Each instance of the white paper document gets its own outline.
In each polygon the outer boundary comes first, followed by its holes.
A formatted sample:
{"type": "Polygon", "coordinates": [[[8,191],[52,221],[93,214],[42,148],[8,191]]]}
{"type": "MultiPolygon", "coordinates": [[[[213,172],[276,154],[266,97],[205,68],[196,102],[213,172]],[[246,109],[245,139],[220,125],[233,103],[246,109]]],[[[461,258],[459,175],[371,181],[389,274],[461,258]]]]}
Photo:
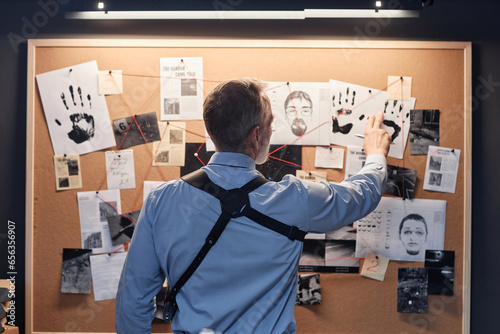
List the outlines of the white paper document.
{"type": "Polygon", "coordinates": [[[111,299],[115,299],[118,287],[120,276],[123,268],[127,253],[123,252],[124,253],[116,253],[109,255],[108,254],[94,255],[90,256],[91,268],[93,285],[93,289],[95,301],[98,301],[111,299]]]}
{"type": "Polygon", "coordinates": [[[318,146],[316,147],[315,162],[315,166],[322,168],[333,168],[342,169],[343,167],[344,153],[344,149],[342,148],[322,147],[318,146]]]}
{"type": "Polygon", "coordinates": [[[133,150],[120,150],[118,151],[106,151],[105,154],[106,161],[107,181],[108,189],[131,189],[135,188],[135,175],[133,154],[133,150]]]}
{"type": "Polygon", "coordinates": [[[395,158],[402,159],[408,136],[410,125],[410,110],[414,108],[415,102],[415,98],[411,98],[410,101],[389,100],[387,97],[387,92],[371,88],[334,80],[330,80],[330,96],[329,100],[331,104],[332,118],[330,139],[332,144],[345,146],[352,145],[363,146],[363,139],[356,136],[356,134],[363,134],[365,130],[367,118],[371,115],[375,115],[380,112],[384,112],[384,119],[382,128],[388,131],[394,144],[390,146],[389,156],[395,158]]]}
{"type": "Polygon", "coordinates": [[[395,261],[413,261],[424,262],[426,249],[443,249],[444,243],[446,208],[446,200],[414,199],[414,200],[383,197],[376,209],[366,217],[357,221],[355,225],[357,230],[356,257],[365,257],[368,252],[383,256],[395,261]]]}
{"type": "Polygon", "coordinates": [[[111,147],[116,145],[104,95],[99,95],[98,84],[98,70],[96,60],[85,63],[41,74],[36,76],[41,99],[55,155],[77,153],[81,155],[91,152],[111,147]]]}
{"type": "Polygon", "coordinates": [[[162,122],[158,122],[158,125],[161,136],[161,142],[153,142],[153,153],[155,157],[153,161],[153,166],[184,166],[185,160],[185,133],[186,123],[184,122],[162,122]]]}
{"type": "Polygon", "coordinates": [[[271,139],[271,144],[306,145],[321,145],[326,146],[330,144],[329,139],[329,133],[330,113],[328,95],[328,83],[296,82],[268,82],[266,92],[271,102],[271,106],[274,117],[272,127],[273,133],[271,139]]]}
{"type": "Polygon", "coordinates": [[[113,247],[107,221],[107,218],[116,215],[121,214],[120,190],[102,190],[98,192],[94,191],[82,192],[77,193],[82,240],[82,248],[87,249],[92,249],[94,254],[105,253],[110,253],[119,247],[113,247]]]}
{"type": "Polygon", "coordinates": [[[362,146],[349,145],[347,148],[345,175],[346,179],[358,173],[362,168],[365,164],[366,160],[366,155],[362,146]]]}
{"type": "Polygon", "coordinates": [[[161,92],[161,120],[202,120],[202,109],[204,92],[203,91],[203,59],[200,57],[184,57],[182,58],[160,58],[161,92]]]}
{"type": "Polygon", "coordinates": [[[69,155],[54,156],[54,160],[56,183],[56,190],[64,190],[82,188],[81,167],[79,156],[78,154],[67,154],[69,155]]]}
{"type": "Polygon", "coordinates": [[[429,146],[428,151],[427,162],[423,188],[427,190],[451,193],[455,193],[456,184],[461,151],[459,149],[455,149],[433,146],[429,146]]]}

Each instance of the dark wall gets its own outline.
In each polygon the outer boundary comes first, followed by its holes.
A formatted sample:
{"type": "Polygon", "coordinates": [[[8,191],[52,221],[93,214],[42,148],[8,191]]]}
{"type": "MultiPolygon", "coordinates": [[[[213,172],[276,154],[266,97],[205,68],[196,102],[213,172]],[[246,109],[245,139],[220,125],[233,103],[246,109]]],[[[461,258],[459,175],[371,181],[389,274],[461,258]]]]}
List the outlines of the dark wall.
{"type": "Polygon", "coordinates": [[[17,282],[15,324],[24,326],[24,238],[25,210],[26,78],[27,56],[25,38],[76,38],[83,37],[112,38],[138,38],[152,35],[159,38],[196,38],[205,37],[228,38],[332,39],[363,40],[405,40],[472,41],[473,45],[473,178],[472,276],[471,333],[498,333],[498,311],[497,302],[500,298],[497,282],[500,270],[493,257],[500,249],[497,239],[500,234],[499,216],[500,180],[495,173],[495,163],[500,163],[500,151],[497,146],[500,141],[500,33],[499,17],[500,1],[435,0],[434,6],[423,9],[419,19],[393,19],[383,22],[366,19],[308,20],[303,22],[289,21],[166,21],[133,21],[127,22],[69,21],[64,19],[63,10],[71,0],[2,1],[0,8],[0,134],[1,152],[0,175],[1,179],[0,204],[0,278],[9,278],[8,272],[13,272],[17,282]],[[15,226],[17,252],[15,268],[9,269],[7,259],[7,225],[15,226]]]}

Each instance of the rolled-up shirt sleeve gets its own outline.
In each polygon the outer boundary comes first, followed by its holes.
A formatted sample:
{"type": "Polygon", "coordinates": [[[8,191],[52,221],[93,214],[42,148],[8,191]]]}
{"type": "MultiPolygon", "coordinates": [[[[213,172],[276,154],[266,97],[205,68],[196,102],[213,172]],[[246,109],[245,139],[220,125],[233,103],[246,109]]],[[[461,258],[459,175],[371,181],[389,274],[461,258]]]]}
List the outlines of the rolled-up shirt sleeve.
{"type": "Polygon", "coordinates": [[[345,180],[339,184],[335,184],[326,182],[316,183],[303,183],[307,189],[309,214],[309,223],[308,232],[322,233],[334,230],[351,223],[365,216],[375,209],[381,198],[386,185],[387,173],[386,159],[383,155],[376,154],[367,156],[366,162],[363,168],[355,175],[345,180]]]}
{"type": "Polygon", "coordinates": [[[127,258],[122,271],[116,298],[115,322],[117,334],[132,334],[151,333],[151,325],[154,315],[155,310],[153,299],[161,287],[164,281],[164,275],[158,262],[154,247],[153,229],[145,208],[147,207],[149,201],[146,201],[139,217],[128,252],[127,258]]]}

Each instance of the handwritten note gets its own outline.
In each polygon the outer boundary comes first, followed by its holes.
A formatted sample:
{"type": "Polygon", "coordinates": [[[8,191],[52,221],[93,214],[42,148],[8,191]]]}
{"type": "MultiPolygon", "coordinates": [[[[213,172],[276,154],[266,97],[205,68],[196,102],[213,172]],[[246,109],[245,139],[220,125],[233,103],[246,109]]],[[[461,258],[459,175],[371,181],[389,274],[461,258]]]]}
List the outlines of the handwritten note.
{"type": "Polygon", "coordinates": [[[106,161],[107,179],[108,189],[130,189],[135,188],[135,176],[133,156],[133,150],[122,150],[118,151],[105,151],[106,161]]]}
{"type": "Polygon", "coordinates": [[[371,253],[367,253],[364,262],[362,269],[361,275],[373,279],[383,281],[388,267],[389,259],[385,257],[371,253]]]}
{"type": "Polygon", "coordinates": [[[123,94],[123,89],[122,70],[114,70],[112,71],[99,71],[98,75],[99,95],[123,94]]]}
{"type": "Polygon", "coordinates": [[[387,99],[392,100],[401,100],[408,101],[411,99],[411,95],[412,77],[388,76],[387,99]]]}
{"type": "Polygon", "coordinates": [[[343,169],[344,149],[340,148],[324,147],[316,146],[315,167],[326,168],[334,168],[343,169]]]}

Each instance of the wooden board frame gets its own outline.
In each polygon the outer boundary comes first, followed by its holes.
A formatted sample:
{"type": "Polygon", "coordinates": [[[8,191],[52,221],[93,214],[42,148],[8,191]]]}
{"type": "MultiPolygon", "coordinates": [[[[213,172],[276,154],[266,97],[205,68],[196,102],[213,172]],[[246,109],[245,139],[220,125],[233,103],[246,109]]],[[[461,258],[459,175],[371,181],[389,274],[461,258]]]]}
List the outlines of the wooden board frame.
{"type": "Polygon", "coordinates": [[[35,67],[38,48],[55,47],[112,47],[116,48],[125,47],[143,48],[160,47],[164,48],[173,47],[220,48],[224,47],[237,48],[323,48],[352,50],[357,49],[405,49],[438,50],[458,50],[463,52],[463,78],[464,82],[463,93],[463,118],[464,124],[462,160],[464,160],[463,177],[464,183],[463,194],[463,270],[462,274],[463,284],[461,294],[463,308],[462,313],[462,333],[470,333],[470,297],[471,243],[472,171],[472,124],[471,109],[472,97],[471,42],[425,42],[403,41],[365,41],[359,42],[344,40],[238,40],[216,39],[156,39],[146,40],[124,39],[37,39],[28,41],[27,106],[27,149],[26,204],[26,333],[49,333],[47,332],[34,332],[33,309],[33,288],[34,280],[41,274],[33,272],[34,240],[34,210],[35,116],[35,98],[36,86],[35,77],[36,71],[35,67]]]}

